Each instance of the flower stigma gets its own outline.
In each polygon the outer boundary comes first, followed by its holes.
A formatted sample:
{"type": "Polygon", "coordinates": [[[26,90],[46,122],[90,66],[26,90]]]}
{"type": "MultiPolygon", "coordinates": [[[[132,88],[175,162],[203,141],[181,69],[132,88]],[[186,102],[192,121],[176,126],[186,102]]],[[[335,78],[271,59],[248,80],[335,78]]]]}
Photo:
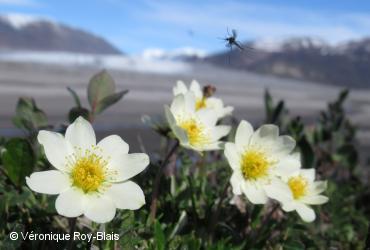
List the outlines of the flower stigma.
{"type": "Polygon", "coordinates": [[[306,193],[307,188],[308,184],[307,180],[303,177],[301,176],[297,176],[295,177],[291,177],[288,181],[288,185],[292,192],[294,199],[298,199],[305,195],[306,193]]]}
{"type": "Polygon", "coordinates": [[[107,167],[108,162],[101,156],[96,153],[97,146],[94,146],[92,151],[87,149],[82,155],[81,150],[78,150],[79,154],[74,155],[74,161],[68,161],[68,164],[71,168],[70,176],[72,183],[72,185],[80,189],[85,193],[97,192],[104,184],[108,178],[108,174],[107,167]]]}
{"type": "Polygon", "coordinates": [[[267,158],[264,152],[254,149],[249,149],[242,155],[241,164],[241,170],[243,175],[246,180],[256,180],[263,177],[267,176],[269,167],[270,167],[271,163],[267,158]]]}

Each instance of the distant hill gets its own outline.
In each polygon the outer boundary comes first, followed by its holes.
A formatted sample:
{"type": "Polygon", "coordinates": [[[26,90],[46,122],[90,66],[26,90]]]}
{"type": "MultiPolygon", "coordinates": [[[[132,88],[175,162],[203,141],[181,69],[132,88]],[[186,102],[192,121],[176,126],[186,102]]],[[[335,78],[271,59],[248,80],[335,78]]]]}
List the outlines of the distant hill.
{"type": "Polygon", "coordinates": [[[96,54],[122,54],[119,50],[102,38],[82,30],[74,28],[45,19],[29,16],[17,14],[9,14],[5,15],[0,15],[0,50],[14,50],[61,51],[96,54]]]}
{"type": "Polygon", "coordinates": [[[257,42],[244,44],[254,48],[253,52],[246,50],[242,52],[238,50],[228,51],[208,56],[204,60],[216,65],[261,73],[307,80],[348,87],[370,87],[370,39],[365,39],[357,41],[352,41],[336,46],[331,46],[317,39],[305,38],[295,38],[284,41],[273,46],[257,42]]]}

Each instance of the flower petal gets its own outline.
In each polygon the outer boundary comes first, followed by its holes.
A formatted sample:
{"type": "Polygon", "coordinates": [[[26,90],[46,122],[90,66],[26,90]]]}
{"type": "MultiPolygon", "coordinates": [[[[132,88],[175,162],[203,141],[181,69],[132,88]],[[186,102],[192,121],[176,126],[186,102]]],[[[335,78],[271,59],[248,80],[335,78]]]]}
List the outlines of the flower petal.
{"type": "Polygon", "coordinates": [[[173,114],[185,113],[183,112],[187,111],[185,109],[185,96],[184,94],[180,94],[176,96],[175,96],[171,104],[170,109],[173,114]]]}
{"type": "Polygon", "coordinates": [[[290,155],[288,155],[281,159],[279,161],[275,166],[275,173],[280,176],[287,176],[291,175],[299,170],[301,166],[300,153],[298,152],[290,155]]]}
{"type": "Polygon", "coordinates": [[[238,153],[237,152],[236,145],[233,143],[226,143],[224,152],[225,156],[226,157],[231,168],[235,170],[237,169],[238,171],[240,168],[240,157],[238,153]]]}
{"type": "Polygon", "coordinates": [[[196,112],[197,116],[198,119],[204,124],[210,126],[215,126],[217,122],[218,118],[216,111],[211,109],[205,108],[206,109],[201,109],[196,112]]]}
{"type": "Polygon", "coordinates": [[[183,81],[177,81],[177,83],[175,87],[173,88],[173,92],[174,96],[181,94],[185,94],[188,90],[186,86],[183,81]]]}
{"type": "Polygon", "coordinates": [[[274,179],[272,180],[271,180],[270,184],[264,187],[267,196],[278,201],[282,203],[285,203],[292,200],[293,198],[292,192],[291,191],[288,185],[282,181],[278,179],[274,179]]]}
{"type": "Polygon", "coordinates": [[[315,181],[312,185],[311,194],[317,194],[321,193],[326,190],[327,186],[327,181],[315,181]]]}
{"type": "Polygon", "coordinates": [[[202,98],[203,96],[203,92],[201,88],[199,83],[195,80],[193,80],[190,85],[190,89],[194,94],[196,98],[202,98]]]}
{"type": "Polygon", "coordinates": [[[136,175],[144,170],[149,164],[149,158],[147,154],[141,153],[136,153],[132,154],[122,154],[115,158],[113,158],[108,162],[108,166],[111,170],[116,171],[117,175],[114,181],[117,182],[124,181],[136,175]]]}
{"type": "Polygon", "coordinates": [[[266,147],[267,144],[273,144],[278,137],[279,133],[279,129],[276,125],[270,124],[265,124],[267,125],[263,125],[258,129],[256,131],[252,136],[251,139],[251,143],[254,144],[261,145],[261,144],[266,147]]]}
{"type": "Polygon", "coordinates": [[[309,169],[302,169],[300,170],[300,174],[307,179],[310,183],[313,182],[314,182],[315,176],[315,169],[313,168],[309,169]]]}
{"type": "Polygon", "coordinates": [[[251,136],[252,136],[254,131],[252,125],[248,122],[244,120],[242,120],[239,125],[236,132],[235,138],[235,142],[237,149],[241,152],[242,152],[246,149],[244,148],[249,145],[251,136]]]}
{"type": "Polygon", "coordinates": [[[86,197],[86,209],[84,213],[85,216],[91,220],[98,223],[105,223],[111,221],[114,217],[116,212],[116,208],[113,201],[112,200],[109,196],[105,195],[90,195],[86,197]]]}
{"type": "Polygon", "coordinates": [[[139,185],[131,181],[121,183],[115,184],[114,183],[111,187],[107,192],[106,194],[112,199],[116,207],[120,209],[127,209],[134,210],[138,209],[144,205],[145,203],[145,197],[143,192],[139,185]]]}
{"type": "Polygon", "coordinates": [[[231,126],[224,125],[220,125],[215,127],[214,126],[212,133],[214,142],[215,141],[216,141],[225,136],[230,132],[231,128],[231,126]]]}
{"type": "Polygon", "coordinates": [[[195,112],[196,108],[196,98],[193,92],[191,90],[184,95],[185,107],[186,112],[189,113],[193,114],[195,112]]]}
{"type": "Polygon", "coordinates": [[[119,156],[119,155],[123,153],[127,154],[129,151],[129,146],[120,136],[116,135],[113,135],[106,137],[102,140],[99,142],[97,146],[103,151],[103,155],[108,156],[111,158],[115,158],[119,156]]]}
{"type": "Polygon", "coordinates": [[[50,170],[48,171],[36,172],[32,174],[31,175],[30,177],[26,177],[26,182],[30,189],[34,191],[39,193],[50,194],[58,194],[62,192],[70,187],[70,181],[67,175],[61,172],[61,171],[54,170],[50,170]]]}
{"type": "Polygon", "coordinates": [[[82,215],[84,211],[85,199],[85,194],[80,190],[75,188],[71,188],[61,193],[60,193],[56,200],[55,206],[58,213],[59,214],[68,217],[76,217],[82,215]]]}
{"type": "Polygon", "coordinates": [[[302,200],[305,204],[316,205],[320,205],[325,203],[329,201],[328,197],[321,195],[313,195],[311,196],[307,196],[302,199],[302,200]]]}
{"type": "Polygon", "coordinates": [[[292,152],[296,145],[296,141],[290,136],[279,136],[276,141],[275,145],[275,149],[273,151],[274,154],[285,155],[287,155],[292,152]]]}
{"type": "Polygon", "coordinates": [[[313,209],[303,204],[300,203],[296,204],[296,210],[303,221],[307,222],[311,222],[315,220],[316,216],[313,209]]]}
{"type": "Polygon", "coordinates": [[[245,194],[249,201],[253,203],[254,204],[264,204],[267,202],[268,198],[262,186],[257,183],[253,182],[254,183],[247,181],[249,182],[245,182],[244,185],[241,186],[242,190],[245,194]]]}
{"type": "Polygon", "coordinates": [[[81,117],[78,117],[73,123],[69,125],[67,129],[65,134],[65,138],[75,147],[80,148],[83,150],[92,148],[91,147],[91,146],[96,145],[96,140],[95,133],[92,126],[88,121],[81,117]]]}
{"type": "Polygon", "coordinates": [[[240,173],[236,172],[234,172],[231,177],[230,180],[230,181],[232,188],[234,194],[237,195],[241,195],[242,193],[241,186],[244,182],[244,180],[240,173]]]}
{"type": "Polygon", "coordinates": [[[74,151],[72,146],[61,134],[49,131],[41,130],[38,134],[37,138],[39,143],[43,146],[45,154],[49,162],[56,168],[63,171],[66,167],[66,158],[68,155],[72,155],[74,151]]]}
{"type": "Polygon", "coordinates": [[[186,145],[189,143],[187,135],[185,131],[179,127],[178,127],[174,116],[173,115],[173,114],[168,106],[165,106],[165,112],[166,118],[172,131],[176,137],[180,142],[182,145],[186,145]]]}

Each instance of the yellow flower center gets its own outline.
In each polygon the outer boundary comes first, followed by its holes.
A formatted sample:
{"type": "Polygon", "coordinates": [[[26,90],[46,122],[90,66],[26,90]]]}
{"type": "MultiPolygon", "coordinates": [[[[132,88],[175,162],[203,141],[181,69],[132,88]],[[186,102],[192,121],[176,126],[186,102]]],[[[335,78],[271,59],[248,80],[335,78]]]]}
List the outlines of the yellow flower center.
{"type": "Polygon", "coordinates": [[[241,166],[241,170],[243,175],[246,180],[256,180],[260,178],[264,177],[268,174],[268,170],[271,164],[271,163],[266,156],[264,152],[257,150],[253,149],[249,149],[242,155],[241,166]]]}
{"type": "Polygon", "coordinates": [[[204,97],[202,98],[197,99],[196,104],[196,109],[197,111],[201,109],[206,108],[206,99],[208,98],[204,97]]]}
{"type": "Polygon", "coordinates": [[[103,158],[95,153],[87,150],[83,156],[77,157],[73,165],[70,173],[70,177],[72,181],[72,185],[81,189],[86,193],[98,191],[98,190],[102,185],[106,179],[107,175],[106,169],[107,161],[103,160],[103,158]]]}
{"type": "Polygon", "coordinates": [[[179,122],[179,126],[186,131],[188,138],[190,144],[194,146],[201,146],[206,144],[209,143],[209,137],[207,133],[204,125],[196,121],[196,120],[192,118],[179,122]]]}
{"type": "Polygon", "coordinates": [[[292,177],[288,180],[288,184],[293,194],[294,199],[298,199],[305,195],[306,193],[307,188],[308,184],[307,180],[303,177],[302,176],[298,176],[296,177],[292,177]]]}

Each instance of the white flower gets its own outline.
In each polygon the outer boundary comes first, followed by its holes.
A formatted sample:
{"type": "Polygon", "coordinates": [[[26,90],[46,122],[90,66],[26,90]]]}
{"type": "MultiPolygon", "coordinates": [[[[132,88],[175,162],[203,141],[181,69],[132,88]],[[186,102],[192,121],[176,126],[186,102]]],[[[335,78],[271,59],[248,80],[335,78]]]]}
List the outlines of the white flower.
{"type": "Polygon", "coordinates": [[[267,200],[266,188],[272,181],[280,176],[288,175],[300,168],[300,156],[296,153],[292,154],[295,144],[295,140],[288,136],[279,136],[278,126],[272,125],[264,125],[254,132],[252,126],[247,121],[241,121],[237,129],[235,137],[235,143],[226,143],[225,148],[225,155],[233,171],[230,181],[233,189],[233,193],[237,195],[244,193],[250,202],[257,204],[264,204],[267,200]]]}
{"type": "Polygon", "coordinates": [[[107,136],[97,144],[94,130],[89,122],[80,117],[66,129],[65,138],[62,134],[41,130],[38,135],[38,141],[43,146],[47,159],[57,169],[33,173],[30,177],[26,177],[27,184],[33,191],[46,194],[58,195],[55,205],[58,214],[68,217],[75,217],[83,215],[95,222],[104,223],[114,219],[116,208],[134,210],[140,208],[145,202],[144,194],[140,187],[129,179],[144,170],[150,162],[147,155],[142,153],[128,154],[129,145],[116,135],[107,136]]]}
{"type": "Polygon", "coordinates": [[[230,106],[226,107],[225,108],[223,102],[220,98],[212,97],[208,97],[204,96],[203,90],[201,88],[198,82],[194,80],[193,80],[190,85],[190,86],[189,90],[187,87],[182,81],[178,81],[176,86],[173,89],[173,93],[175,96],[179,94],[185,94],[189,92],[191,92],[195,95],[196,101],[196,110],[199,110],[207,108],[215,110],[218,119],[219,119],[231,114],[234,108],[230,106]]]}
{"type": "Polygon", "coordinates": [[[277,200],[282,203],[282,209],[287,212],[293,211],[295,210],[305,222],[311,222],[315,220],[315,215],[314,210],[307,205],[318,205],[326,203],[328,200],[327,196],[320,195],[326,188],[327,184],[326,181],[314,181],[315,177],[315,169],[301,169],[288,176],[284,176],[281,181],[276,180],[274,184],[267,188],[269,197],[277,200]]]}
{"type": "Polygon", "coordinates": [[[195,104],[195,95],[191,92],[187,92],[189,93],[176,95],[170,107],[165,106],[165,113],[169,124],[174,134],[178,139],[180,143],[183,147],[199,151],[216,150],[222,148],[223,144],[219,139],[227,135],[232,127],[223,125],[216,126],[217,120],[217,115],[213,110],[203,109],[196,111],[195,104]]]}

